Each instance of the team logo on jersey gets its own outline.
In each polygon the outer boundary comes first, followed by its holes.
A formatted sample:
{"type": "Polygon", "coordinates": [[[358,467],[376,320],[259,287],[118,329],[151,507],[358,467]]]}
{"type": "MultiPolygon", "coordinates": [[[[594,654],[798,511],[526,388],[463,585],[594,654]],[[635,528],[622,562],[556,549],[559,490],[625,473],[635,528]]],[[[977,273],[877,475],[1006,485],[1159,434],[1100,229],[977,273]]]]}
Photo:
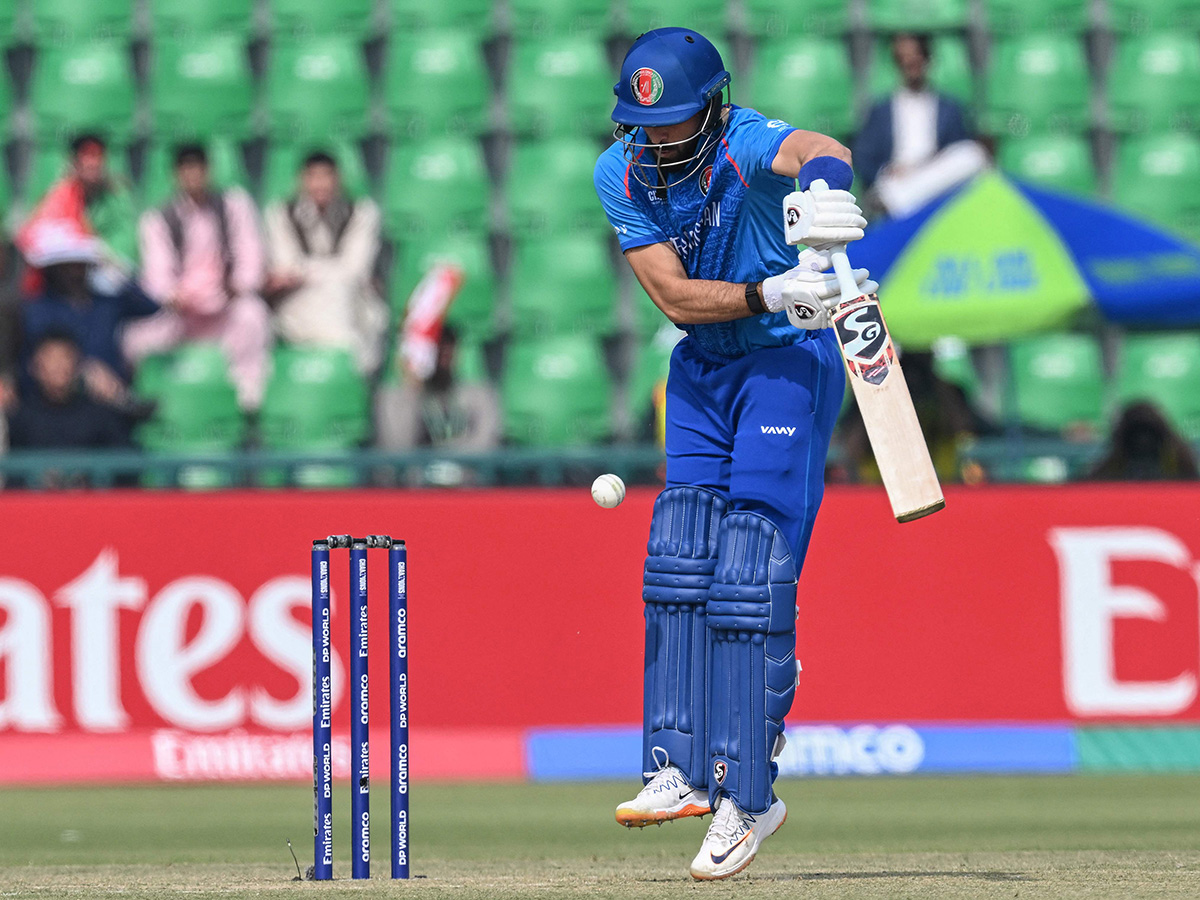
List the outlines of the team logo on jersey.
{"type": "Polygon", "coordinates": [[[644,106],[650,106],[658,102],[663,92],[663,79],[656,70],[646,67],[642,67],[631,76],[630,84],[633,95],[637,102],[644,106]]]}
{"type": "Polygon", "coordinates": [[[700,175],[699,185],[702,195],[706,195],[709,191],[711,183],[713,166],[708,164],[702,171],[700,175]]]}

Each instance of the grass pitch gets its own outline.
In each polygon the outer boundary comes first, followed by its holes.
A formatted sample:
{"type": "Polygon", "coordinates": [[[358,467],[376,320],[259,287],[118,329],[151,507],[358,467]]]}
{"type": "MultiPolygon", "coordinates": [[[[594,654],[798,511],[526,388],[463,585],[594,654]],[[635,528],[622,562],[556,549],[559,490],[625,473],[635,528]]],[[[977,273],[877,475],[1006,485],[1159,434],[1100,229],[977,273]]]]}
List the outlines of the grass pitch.
{"type": "Polygon", "coordinates": [[[0,793],[0,898],[320,897],[509,898],[837,898],[1200,898],[1200,777],[1175,776],[785,780],[777,786],[789,807],[789,819],[744,873],[724,882],[695,884],[686,872],[707,825],[693,819],[630,832],[614,824],[611,811],[635,785],[610,783],[534,785],[415,785],[412,804],[413,881],[392,883],[387,876],[386,790],[375,792],[374,878],[370,883],[349,881],[349,794],[343,785],[335,795],[337,858],[334,883],[299,882],[285,843],[290,837],[303,866],[312,861],[311,794],[302,786],[172,786],[11,790],[0,793]]]}

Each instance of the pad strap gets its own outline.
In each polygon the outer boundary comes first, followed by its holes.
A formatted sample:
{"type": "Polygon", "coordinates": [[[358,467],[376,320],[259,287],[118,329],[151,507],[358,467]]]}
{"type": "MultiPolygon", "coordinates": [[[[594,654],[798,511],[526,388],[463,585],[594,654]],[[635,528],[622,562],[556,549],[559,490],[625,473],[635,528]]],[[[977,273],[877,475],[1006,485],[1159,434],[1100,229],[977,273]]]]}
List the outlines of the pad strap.
{"type": "Polygon", "coordinates": [[[771,759],[793,700],[796,680],[795,633],[797,571],[786,539],[771,521],[753,512],[735,512],[725,515],[719,534],[719,560],[706,609],[711,641],[709,663],[711,689],[708,720],[712,776],[708,787],[713,803],[721,792],[731,797],[740,809],[753,814],[765,812],[772,802],[772,785],[778,769],[771,759]]]}
{"type": "Polygon", "coordinates": [[[664,490],[655,501],[645,563],[644,590],[646,632],[644,694],[643,772],[650,775],[669,762],[681,768],[694,787],[705,788],[708,769],[706,749],[706,640],[705,607],[716,567],[719,524],[726,508],[726,501],[715,493],[687,486],[664,490]]]}

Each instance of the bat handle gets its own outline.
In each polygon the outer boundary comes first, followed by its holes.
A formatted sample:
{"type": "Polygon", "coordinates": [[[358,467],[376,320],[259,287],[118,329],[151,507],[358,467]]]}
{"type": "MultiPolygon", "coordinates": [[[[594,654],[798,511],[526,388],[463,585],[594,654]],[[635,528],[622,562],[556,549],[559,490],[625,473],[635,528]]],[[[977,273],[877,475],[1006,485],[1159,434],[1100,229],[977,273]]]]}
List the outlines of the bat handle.
{"type": "Polygon", "coordinates": [[[833,247],[831,251],[831,259],[841,292],[841,303],[855,301],[862,293],[858,288],[851,264],[848,259],[845,244],[833,247]]]}

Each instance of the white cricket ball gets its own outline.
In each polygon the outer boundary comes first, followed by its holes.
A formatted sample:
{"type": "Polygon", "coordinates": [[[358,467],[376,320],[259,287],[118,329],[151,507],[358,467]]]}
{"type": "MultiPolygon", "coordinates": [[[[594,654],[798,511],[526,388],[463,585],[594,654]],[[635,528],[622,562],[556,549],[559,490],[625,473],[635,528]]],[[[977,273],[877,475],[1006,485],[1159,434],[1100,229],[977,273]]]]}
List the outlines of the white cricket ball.
{"type": "Polygon", "coordinates": [[[625,485],[621,478],[614,474],[603,474],[595,479],[591,488],[592,497],[599,506],[608,509],[614,508],[620,504],[625,497],[626,491],[625,485]]]}

